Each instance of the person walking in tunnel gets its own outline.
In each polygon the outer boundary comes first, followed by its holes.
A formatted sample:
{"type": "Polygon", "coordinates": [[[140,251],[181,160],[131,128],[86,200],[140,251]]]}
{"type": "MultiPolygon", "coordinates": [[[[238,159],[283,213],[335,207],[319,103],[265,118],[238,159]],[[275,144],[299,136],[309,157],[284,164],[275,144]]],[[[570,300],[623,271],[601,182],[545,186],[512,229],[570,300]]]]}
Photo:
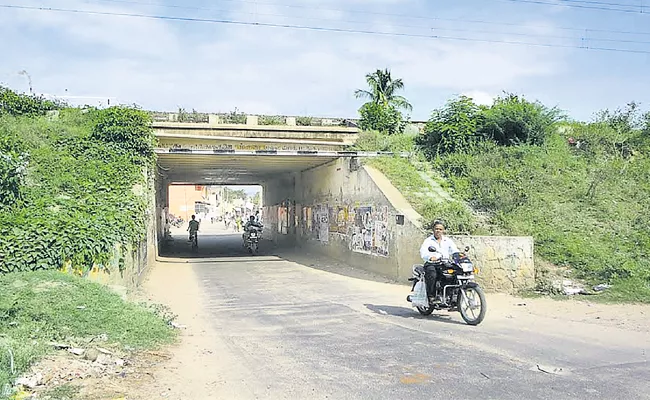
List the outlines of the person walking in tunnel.
{"type": "Polygon", "coordinates": [[[192,215],[188,225],[189,237],[188,241],[192,241],[193,236],[198,232],[200,224],[196,219],[196,215],[192,215]]]}
{"type": "Polygon", "coordinates": [[[235,231],[238,232],[241,230],[243,221],[242,222],[242,217],[239,215],[237,215],[235,219],[235,231]]]}

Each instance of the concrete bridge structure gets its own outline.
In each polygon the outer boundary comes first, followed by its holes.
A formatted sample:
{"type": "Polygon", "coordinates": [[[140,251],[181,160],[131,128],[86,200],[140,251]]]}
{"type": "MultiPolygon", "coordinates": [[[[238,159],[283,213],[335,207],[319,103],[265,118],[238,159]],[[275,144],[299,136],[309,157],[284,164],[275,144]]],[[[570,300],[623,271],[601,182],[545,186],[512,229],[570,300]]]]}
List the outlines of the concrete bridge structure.
{"type": "MultiPolygon", "coordinates": [[[[425,234],[420,224],[420,216],[385,176],[375,169],[363,164],[364,159],[380,156],[386,153],[349,151],[349,147],[357,141],[359,128],[347,126],[298,126],[293,119],[287,118],[284,125],[260,125],[257,117],[249,116],[242,124],[220,123],[218,118],[210,116],[207,122],[177,122],[172,115],[169,120],[153,122],[153,128],[158,139],[158,172],[156,180],[156,204],[158,248],[163,243],[165,210],[169,203],[167,187],[171,184],[221,185],[261,185],[263,189],[263,214],[266,238],[278,245],[296,246],[341,260],[352,266],[376,272],[393,279],[405,280],[411,273],[412,264],[419,262],[419,246],[425,234]]],[[[459,245],[470,245],[487,268],[482,275],[485,285],[489,288],[511,291],[534,284],[532,238],[491,238],[459,237],[459,245]]]]}

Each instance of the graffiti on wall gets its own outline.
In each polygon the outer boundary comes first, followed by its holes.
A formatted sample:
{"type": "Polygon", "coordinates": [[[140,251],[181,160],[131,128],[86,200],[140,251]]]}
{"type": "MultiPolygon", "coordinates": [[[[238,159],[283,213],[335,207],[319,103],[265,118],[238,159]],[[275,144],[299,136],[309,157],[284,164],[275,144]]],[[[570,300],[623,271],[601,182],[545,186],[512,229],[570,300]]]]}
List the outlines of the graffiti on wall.
{"type": "Polygon", "coordinates": [[[304,206],[302,210],[301,225],[303,237],[309,240],[315,240],[328,244],[331,235],[338,237],[347,243],[350,250],[361,253],[383,256],[389,256],[388,207],[360,206],[322,204],[311,206],[304,206]]]}

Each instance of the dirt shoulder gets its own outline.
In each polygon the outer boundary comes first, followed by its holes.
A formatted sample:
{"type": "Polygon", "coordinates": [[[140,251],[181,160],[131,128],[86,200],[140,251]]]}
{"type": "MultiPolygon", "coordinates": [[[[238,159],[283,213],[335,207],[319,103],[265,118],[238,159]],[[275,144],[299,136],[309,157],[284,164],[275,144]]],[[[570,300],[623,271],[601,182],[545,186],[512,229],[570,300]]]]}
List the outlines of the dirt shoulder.
{"type": "Polygon", "coordinates": [[[166,357],[158,363],[147,368],[147,374],[150,378],[145,386],[132,385],[124,392],[128,393],[127,399],[150,399],[154,398],[175,399],[212,399],[223,398],[236,399],[241,388],[233,386],[237,378],[237,360],[231,359],[227,346],[216,334],[204,309],[205,300],[197,279],[192,270],[192,266],[184,261],[170,262],[158,262],[149,274],[139,294],[147,301],[167,305],[177,316],[176,322],[180,327],[180,339],[178,343],[165,351],[166,357]]]}

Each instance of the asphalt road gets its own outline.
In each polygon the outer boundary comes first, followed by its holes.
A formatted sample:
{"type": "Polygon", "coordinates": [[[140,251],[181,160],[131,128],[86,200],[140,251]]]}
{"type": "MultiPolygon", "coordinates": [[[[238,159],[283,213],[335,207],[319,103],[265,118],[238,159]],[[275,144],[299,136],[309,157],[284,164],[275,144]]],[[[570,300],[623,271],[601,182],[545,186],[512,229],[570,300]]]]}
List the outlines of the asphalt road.
{"type": "Polygon", "coordinates": [[[218,336],[226,345],[229,362],[236,362],[242,398],[395,399],[650,399],[650,364],[646,353],[650,348],[650,334],[591,324],[530,318],[510,318],[499,311],[488,294],[488,312],[484,322],[476,327],[466,325],[458,313],[442,312],[423,318],[405,301],[409,287],[355,277],[343,267],[321,267],[327,263],[296,251],[280,251],[265,243],[259,256],[248,256],[241,245],[241,233],[229,234],[207,227],[199,236],[199,253],[194,255],[186,238],[177,237],[166,255],[191,264],[207,299],[205,306],[218,336]]]}

